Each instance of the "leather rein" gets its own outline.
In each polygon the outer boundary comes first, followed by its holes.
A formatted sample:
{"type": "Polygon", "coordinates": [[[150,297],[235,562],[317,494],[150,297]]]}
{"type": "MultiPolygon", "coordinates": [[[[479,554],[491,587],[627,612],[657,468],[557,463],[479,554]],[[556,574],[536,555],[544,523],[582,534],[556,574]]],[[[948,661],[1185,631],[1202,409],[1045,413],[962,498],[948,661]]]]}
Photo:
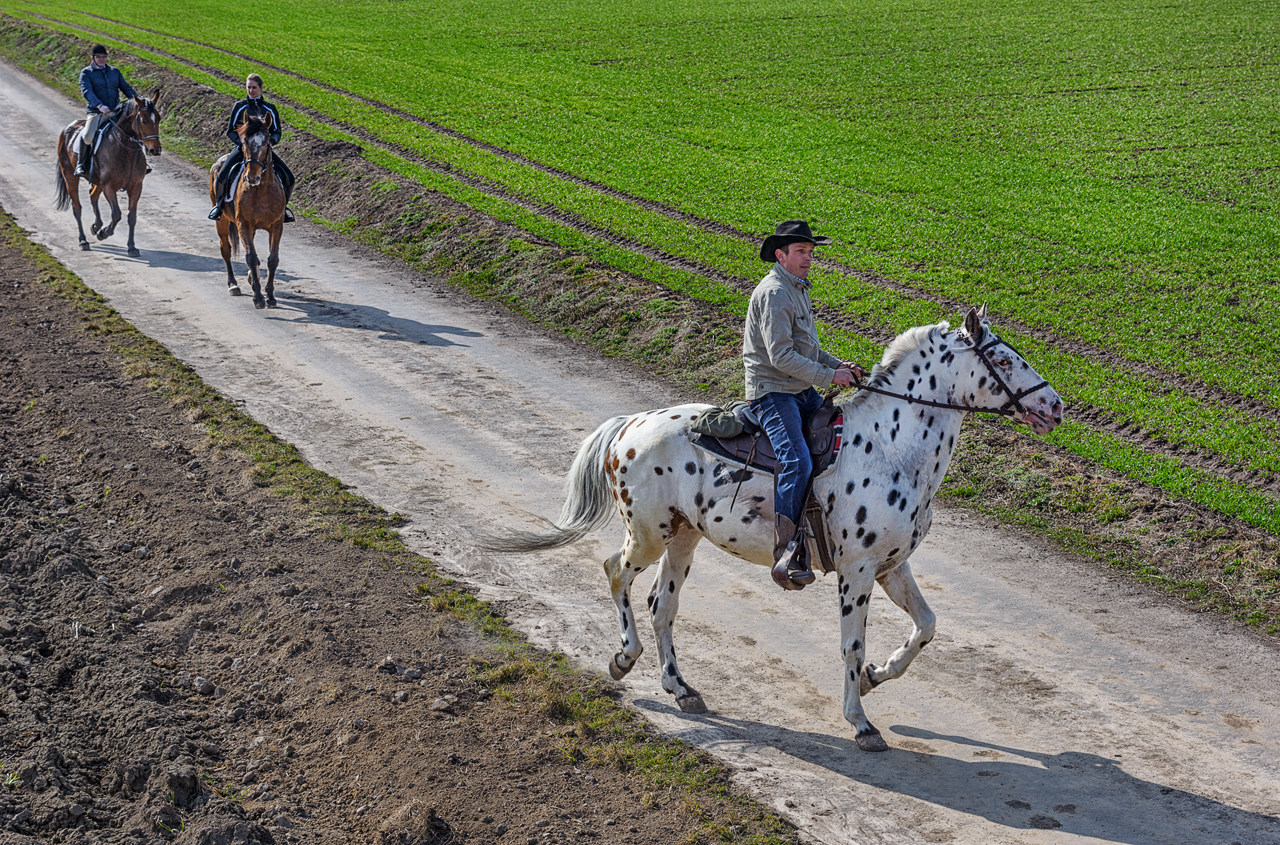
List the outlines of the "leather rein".
{"type": "Polygon", "coordinates": [[[1033,386],[1015,393],[1001,376],[989,357],[989,351],[1002,343],[1021,357],[1017,349],[992,333],[993,340],[981,348],[974,344],[956,351],[969,351],[976,354],[994,380],[1009,398],[1000,408],[984,408],[938,402],[887,391],[861,383],[854,376],[854,386],[858,389],[911,403],[944,409],[968,412],[986,413],[1003,416],[1013,416],[1028,413],[1021,400],[1027,396],[1047,386],[1048,382],[1044,380],[1033,386]]]}

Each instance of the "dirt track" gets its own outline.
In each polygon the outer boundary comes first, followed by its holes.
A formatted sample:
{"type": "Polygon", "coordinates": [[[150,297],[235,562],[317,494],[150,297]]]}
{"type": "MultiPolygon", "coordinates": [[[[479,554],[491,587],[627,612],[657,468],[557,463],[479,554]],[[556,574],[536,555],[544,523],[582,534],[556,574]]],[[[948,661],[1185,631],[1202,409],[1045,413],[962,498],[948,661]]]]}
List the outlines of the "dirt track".
{"type": "MultiPolygon", "coordinates": [[[[939,618],[939,635],[906,676],[869,696],[867,710],[895,750],[876,756],[858,754],[842,719],[833,583],[786,596],[771,586],[765,573],[704,548],[685,592],[677,635],[686,674],[716,712],[708,717],[683,717],[660,690],[648,656],[627,681],[635,704],[662,728],[741,766],[739,780],[819,842],[1280,842],[1280,655],[1212,619],[1189,615],[1060,556],[1038,543],[944,511],[912,563],[939,618]]],[[[474,303],[434,280],[418,278],[303,224],[289,229],[283,251],[280,311],[264,314],[226,296],[197,171],[165,157],[148,180],[138,238],[142,259],[126,260],[120,237],[85,254],[74,251],[74,221],[51,210],[47,182],[21,176],[48,171],[47,140],[77,112],[71,104],[11,70],[0,96],[0,203],[121,312],[326,470],[375,501],[410,516],[409,542],[498,601],[530,638],[600,668],[614,649],[615,623],[597,562],[617,543],[616,526],[571,551],[535,558],[485,558],[467,549],[467,529],[558,510],[559,478],[579,440],[607,415],[673,403],[671,392],[474,303]]],[[[877,659],[905,633],[904,618],[877,593],[871,614],[870,655],[877,659]]]]}

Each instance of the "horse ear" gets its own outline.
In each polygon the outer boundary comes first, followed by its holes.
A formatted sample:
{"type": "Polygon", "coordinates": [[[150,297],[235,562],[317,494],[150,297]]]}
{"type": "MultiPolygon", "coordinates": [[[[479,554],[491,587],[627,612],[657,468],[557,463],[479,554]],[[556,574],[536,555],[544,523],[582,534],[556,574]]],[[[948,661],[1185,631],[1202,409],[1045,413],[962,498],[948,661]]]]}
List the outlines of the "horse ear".
{"type": "Polygon", "coordinates": [[[971,308],[967,314],[964,321],[964,330],[970,341],[976,345],[980,344],[984,328],[985,314],[985,304],[981,310],[976,308],[971,308]]]}
{"type": "Polygon", "coordinates": [[[153,107],[159,104],[163,88],[161,86],[157,86],[152,94],[150,98],[153,107]]]}

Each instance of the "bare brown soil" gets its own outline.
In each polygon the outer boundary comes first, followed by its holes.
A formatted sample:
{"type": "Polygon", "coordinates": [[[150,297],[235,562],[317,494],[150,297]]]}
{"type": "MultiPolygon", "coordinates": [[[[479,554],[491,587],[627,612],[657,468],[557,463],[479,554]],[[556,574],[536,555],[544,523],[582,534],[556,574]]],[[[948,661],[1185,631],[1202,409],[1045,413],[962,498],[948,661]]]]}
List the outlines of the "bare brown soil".
{"type": "MultiPolygon", "coordinates": [[[[705,841],[713,830],[751,836],[778,824],[722,790],[723,772],[698,791],[661,787],[623,764],[590,762],[592,739],[536,698],[487,681],[504,659],[473,629],[423,600],[419,572],[316,530],[305,508],[258,485],[247,459],[216,447],[193,418],[134,378],[105,340],[82,331],[77,311],[35,281],[39,272],[21,253],[4,247],[0,262],[0,560],[0,840],[9,843],[276,842],[535,843],[573,841],[628,843],[705,841]]],[[[636,725],[631,741],[666,743],[636,725]]]]}

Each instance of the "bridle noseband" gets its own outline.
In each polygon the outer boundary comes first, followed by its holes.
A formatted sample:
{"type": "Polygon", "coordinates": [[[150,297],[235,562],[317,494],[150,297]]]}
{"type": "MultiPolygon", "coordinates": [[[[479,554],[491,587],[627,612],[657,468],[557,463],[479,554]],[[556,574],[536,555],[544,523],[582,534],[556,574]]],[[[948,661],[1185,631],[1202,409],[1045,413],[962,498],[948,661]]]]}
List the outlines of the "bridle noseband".
{"type": "Polygon", "coordinates": [[[1000,375],[990,358],[989,351],[1002,343],[1021,358],[1021,352],[991,332],[992,341],[981,347],[971,341],[969,346],[955,350],[959,352],[973,352],[986,368],[990,376],[1009,398],[998,408],[984,408],[938,402],[887,391],[868,385],[861,384],[855,376],[853,385],[859,389],[916,404],[945,409],[969,412],[986,413],[1003,416],[1028,415],[1028,411],[1021,402],[1023,398],[1049,385],[1045,379],[1035,385],[1015,393],[1000,375]]]}

